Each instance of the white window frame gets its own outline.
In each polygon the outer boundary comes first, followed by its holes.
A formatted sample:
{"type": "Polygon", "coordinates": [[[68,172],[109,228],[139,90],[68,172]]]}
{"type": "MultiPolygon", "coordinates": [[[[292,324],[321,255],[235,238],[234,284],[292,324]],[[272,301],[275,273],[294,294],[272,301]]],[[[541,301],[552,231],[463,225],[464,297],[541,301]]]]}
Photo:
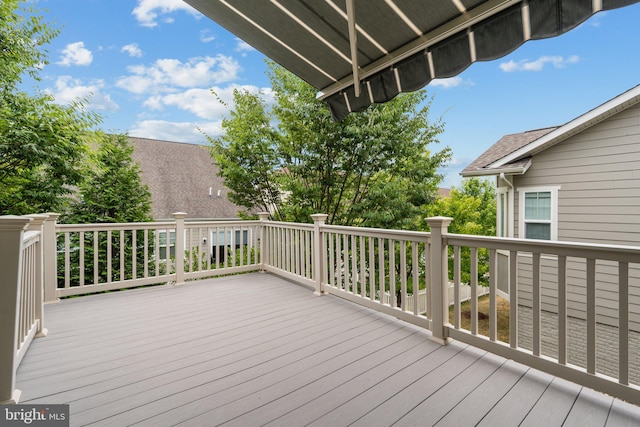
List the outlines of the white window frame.
{"type": "Polygon", "coordinates": [[[549,192],[551,196],[550,229],[551,241],[558,240],[558,193],[561,187],[559,186],[538,186],[534,187],[518,187],[519,198],[518,215],[519,219],[518,226],[518,238],[525,238],[525,220],[524,216],[525,210],[525,194],[530,193],[549,192]]]}

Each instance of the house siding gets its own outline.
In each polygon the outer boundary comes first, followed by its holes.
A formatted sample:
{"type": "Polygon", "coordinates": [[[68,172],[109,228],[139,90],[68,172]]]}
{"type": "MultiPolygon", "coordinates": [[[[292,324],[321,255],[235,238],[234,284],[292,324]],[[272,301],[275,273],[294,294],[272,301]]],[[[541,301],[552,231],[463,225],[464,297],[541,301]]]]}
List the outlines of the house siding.
{"type": "MultiPolygon", "coordinates": [[[[640,104],[625,110],[590,128],[534,156],[532,165],[524,176],[514,176],[514,188],[530,187],[560,186],[558,193],[558,240],[565,241],[621,245],[640,246],[640,104]]],[[[611,325],[617,325],[617,270],[615,265],[599,262],[596,271],[597,321],[611,325]]],[[[568,315],[580,318],[586,318],[585,304],[586,300],[584,260],[568,260],[567,281],[568,315]]],[[[557,312],[557,271],[556,260],[550,257],[542,261],[542,283],[541,298],[543,310],[557,312]]],[[[630,314],[631,328],[640,331],[640,263],[630,265],[630,314]]],[[[519,278],[522,288],[519,297],[519,303],[531,307],[531,257],[521,256],[519,260],[519,278]]],[[[519,219],[519,193],[515,195],[515,237],[521,237],[519,219]]]]}

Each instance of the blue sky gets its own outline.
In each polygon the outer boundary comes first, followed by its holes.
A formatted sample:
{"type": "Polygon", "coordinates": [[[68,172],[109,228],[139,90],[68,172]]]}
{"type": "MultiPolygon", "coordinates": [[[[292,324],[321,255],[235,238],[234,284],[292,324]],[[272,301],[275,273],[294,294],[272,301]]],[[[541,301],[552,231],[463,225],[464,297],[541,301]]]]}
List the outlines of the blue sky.
{"type": "MultiPolygon", "coordinates": [[[[44,13],[47,21],[62,31],[49,47],[50,63],[43,68],[40,83],[25,82],[25,90],[51,93],[60,104],[89,96],[89,107],[103,116],[103,130],[126,132],[133,136],[194,143],[205,143],[199,127],[210,135],[218,134],[226,111],[209,91],[214,90],[222,100],[230,101],[233,88],[241,87],[262,92],[269,98],[270,90],[262,55],[179,0],[32,0],[44,13]]],[[[441,117],[445,123],[445,132],[440,137],[440,146],[449,146],[453,151],[453,160],[443,171],[446,176],[443,186],[460,185],[459,172],[503,135],[563,124],[640,83],[640,3],[626,8],[598,13],[579,27],[560,37],[528,42],[509,55],[494,61],[474,64],[457,77],[433,82],[426,89],[434,98],[430,115],[435,119],[441,117]]]]}

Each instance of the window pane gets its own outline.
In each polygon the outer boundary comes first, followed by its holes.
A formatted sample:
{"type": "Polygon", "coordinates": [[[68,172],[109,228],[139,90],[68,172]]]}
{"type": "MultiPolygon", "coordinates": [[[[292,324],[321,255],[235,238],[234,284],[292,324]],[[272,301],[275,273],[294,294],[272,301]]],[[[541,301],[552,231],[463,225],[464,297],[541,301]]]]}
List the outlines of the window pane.
{"type": "Polygon", "coordinates": [[[525,237],[528,239],[532,239],[551,240],[551,224],[525,223],[525,237]]]}
{"type": "Polygon", "coordinates": [[[530,220],[551,220],[551,192],[530,192],[525,194],[525,219],[530,220]]]}

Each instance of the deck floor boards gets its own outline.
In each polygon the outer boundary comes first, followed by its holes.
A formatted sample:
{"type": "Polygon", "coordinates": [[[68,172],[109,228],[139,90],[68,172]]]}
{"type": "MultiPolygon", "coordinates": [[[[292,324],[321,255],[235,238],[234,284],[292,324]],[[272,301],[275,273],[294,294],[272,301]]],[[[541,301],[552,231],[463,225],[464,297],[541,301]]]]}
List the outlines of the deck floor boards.
{"type": "Polygon", "coordinates": [[[442,347],[429,340],[429,332],[333,296],[317,297],[307,288],[267,274],[253,273],[187,283],[183,286],[163,286],[70,299],[44,307],[48,337],[34,340],[18,371],[17,386],[22,392],[21,403],[70,403],[72,426],[201,426],[218,425],[325,426],[532,425],[558,426],[563,425],[597,426],[640,425],[640,408],[455,341],[442,347]]]}

